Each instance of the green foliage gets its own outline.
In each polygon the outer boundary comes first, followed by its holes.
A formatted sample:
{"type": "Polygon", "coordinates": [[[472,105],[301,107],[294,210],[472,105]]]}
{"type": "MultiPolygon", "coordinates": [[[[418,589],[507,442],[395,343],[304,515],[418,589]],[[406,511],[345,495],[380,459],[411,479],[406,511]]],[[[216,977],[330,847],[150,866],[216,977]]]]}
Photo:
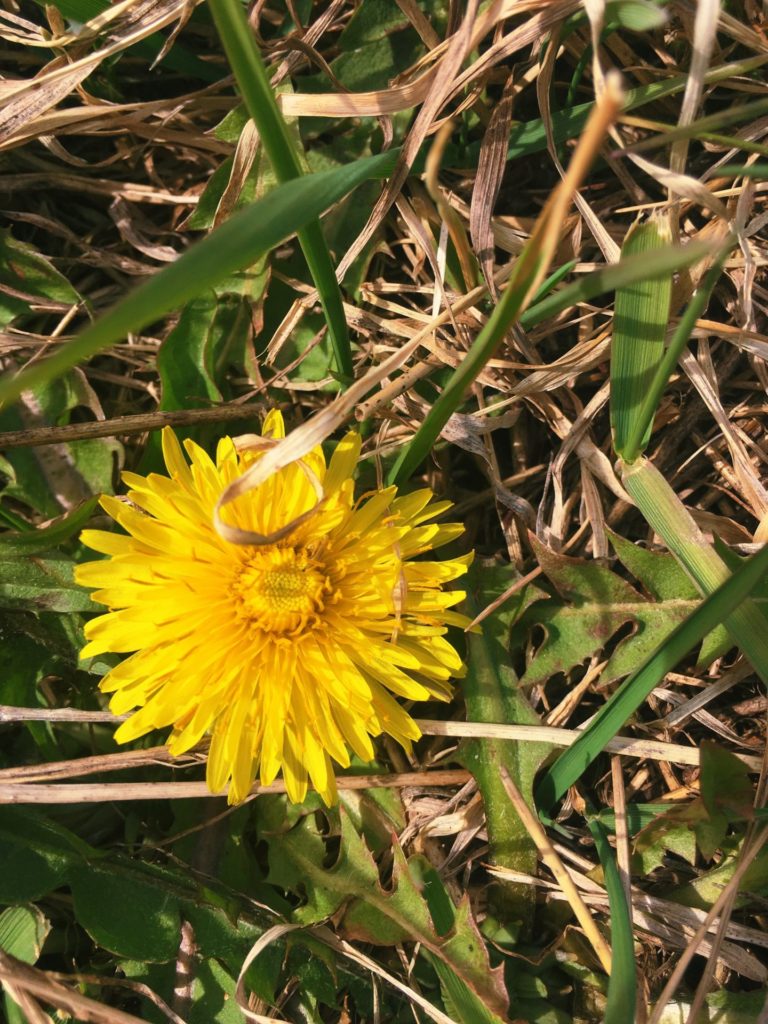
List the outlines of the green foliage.
{"type": "MultiPolygon", "coordinates": [[[[665,335],[669,318],[672,287],[672,274],[662,277],[642,280],[617,290],[616,294],[611,352],[611,419],[614,449],[621,458],[625,457],[628,440],[637,432],[638,416],[663,356],[665,335]]],[[[656,216],[646,222],[637,224],[629,231],[622,247],[622,257],[642,255],[651,265],[672,239],[668,223],[656,216]]],[[[647,422],[640,437],[639,450],[643,450],[650,437],[652,422],[647,422]]]]}
{"type": "MultiPolygon", "coordinates": [[[[391,886],[385,890],[381,882],[378,869],[367,845],[353,826],[348,813],[341,807],[339,817],[339,853],[330,865],[326,839],[313,817],[306,815],[293,828],[269,839],[270,855],[269,881],[287,890],[305,894],[305,903],[294,912],[294,918],[301,923],[310,924],[336,915],[341,932],[352,939],[386,945],[402,941],[416,941],[445,964],[488,1008],[505,1013],[507,998],[499,971],[490,967],[487,950],[475,925],[467,901],[453,911],[455,916],[450,932],[441,935],[426,898],[399,846],[394,841],[392,849],[394,859],[391,886]]],[[[439,912],[444,913],[445,903],[441,900],[439,912]]]]}
{"type": "MultiPolygon", "coordinates": [[[[483,739],[469,741],[463,748],[463,761],[476,778],[483,797],[493,864],[535,875],[538,858],[536,847],[524,825],[511,807],[502,782],[501,769],[505,768],[524,797],[531,802],[534,776],[552,749],[546,744],[483,739]]],[[[468,635],[467,675],[462,684],[468,721],[493,723],[534,725],[540,722],[527,700],[511,666],[508,645],[509,623],[522,604],[536,599],[532,587],[514,603],[510,601],[485,619],[480,630],[468,635]]],[[[503,593],[514,580],[514,572],[510,566],[484,564],[478,560],[471,569],[467,582],[469,615],[475,615],[503,593]]],[[[502,900],[505,921],[522,920],[530,929],[534,906],[534,894],[530,886],[516,886],[506,883],[502,900]]]]}
{"type": "Polygon", "coordinates": [[[548,810],[584,772],[604,748],[609,739],[616,735],[666,673],[670,670],[717,625],[722,624],[725,614],[724,609],[738,609],[768,572],[768,545],[741,566],[682,623],[670,634],[599,710],[580,734],[575,743],[559,756],[540,782],[535,793],[537,806],[548,810]]]}
{"type": "Polygon", "coordinates": [[[69,344],[46,359],[14,376],[0,379],[0,403],[11,402],[25,390],[35,388],[59,376],[67,369],[123,339],[130,332],[144,327],[244,268],[250,267],[267,252],[312,220],[363,181],[384,175],[394,166],[399,151],[391,150],[383,154],[354,162],[344,167],[290,181],[276,188],[269,196],[235,214],[176,261],[146,281],[69,344]]]}
{"type": "Polygon", "coordinates": [[[611,943],[612,958],[604,1020],[605,1024],[634,1024],[637,998],[637,986],[632,917],[623,886],[619,875],[615,854],[609,843],[604,829],[598,821],[591,819],[588,823],[600,859],[610,903],[611,943]]]}
{"type": "Polygon", "coordinates": [[[4,328],[18,317],[29,314],[35,309],[46,309],[65,313],[70,306],[79,304],[83,299],[63,275],[55,269],[51,262],[32,246],[14,239],[10,231],[0,231],[0,327],[4,328]]]}
{"type": "MultiPolygon", "coordinates": [[[[696,589],[671,555],[648,551],[611,533],[610,538],[620,560],[645,589],[645,595],[605,565],[557,554],[531,536],[531,542],[540,565],[555,589],[553,597],[538,588],[532,594],[532,604],[515,619],[512,634],[512,647],[522,647],[531,629],[542,629],[545,635],[522,676],[521,686],[540,684],[558,673],[567,674],[610,645],[613,637],[628,623],[634,627],[632,633],[619,641],[612,650],[599,679],[604,686],[635,671],[655,648],[699,606],[700,598],[696,589]]],[[[697,661],[704,666],[730,646],[724,630],[720,626],[703,641],[697,661]]]]}
{"type": "MultiPolygon", "coordinates": [[[[73,508],[97,493],[113,493],[113,478],[123,459],[122,445],[114,438],[96,438],[48,447],[8,449],[0,468],[9,478],[2,492],[2,498],[14,498],[49,520],[60,516],[63,509],[73,508]]],[[[100,408],[82,373],[77,369],[47,383],[39,385],[25,398],[25,409],[14,407],[0,411],[0,430],[19,430],[33,426],[55,426],[69,424],[76,410],[87,409],[92,413],[100,413],[100,408]]]]}
{"type": "Polygon", "coordinates": [[[18,959],[33,965],[40,955],[44,941],[50,930],[50,923],[36,906],[15,905],[6,908],[0,915],[0,949],[18,959]]]}

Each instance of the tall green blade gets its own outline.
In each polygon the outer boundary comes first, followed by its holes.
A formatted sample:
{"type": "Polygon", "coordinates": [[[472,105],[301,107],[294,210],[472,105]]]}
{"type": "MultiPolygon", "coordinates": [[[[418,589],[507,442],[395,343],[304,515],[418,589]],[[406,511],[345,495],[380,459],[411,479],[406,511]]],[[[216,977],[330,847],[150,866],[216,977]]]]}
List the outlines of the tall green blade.
{"type": "MultiPolygon", "coordinates": [[[[283,183],[304,176],[302,163],[274,97],[263,61],[240,0],[209,0],[209,6],[248,112],[255,124],[278,181],[283,183]]],[[[298,230],[298,236],[325,315],[339,373],[348,378],[353,377],[353,364],[342,298],[332,261],[319,221],[313,218],[298,230]]]]}
{"type": "Polygon", "coordinates": [[[57,349],[53,355],[14,375],[9,374],[0,379],[0,405],[12,401],[24,391],[48,381],[73,366],[120,341],[130,332],[138,331],[227,277],[253,264],[257,259],[311,221],[365,180],[385,176],[393,169],[399,151],[361,159],[343,167],[303,177],[280,186],[263,199],[235,214],[176,261],[148,279],[73,340],[57,349]]]}
{"type": "Polygon", "coordinates": [[[539,808],[548,812],[569,787],[579,779],[612,737],[616,735],[650,693],[684,656],[745,599],[768,571],[768,544],[738,569],[683,623],[665,641],[646,661],[641,668],[627,679],[593,718],[574,744],[563,753],[545,774],[536,791],[536,803],[539,808]]]}
{"type": "MultiPolygon", "coordinates": [[[[672,284],[671,273],[639,280],[617,290],[616,295],[611,353],[611,421],[615,452],[623,458],[627,440],[634,433],[637,417],[663,355],[665,334],[668,322],[672,284]]],[[[644,223],[637,224],[630,229],[622,248],[622,257],[637,256],[645,260],[647,267],[652,268],[657,254],[667,248],[671,241],[671,233],[667,223],[656,216],[644,223]]],[[[650,438],[651,424],[647,424],[640,441],[641,450],[650,438]]]]}

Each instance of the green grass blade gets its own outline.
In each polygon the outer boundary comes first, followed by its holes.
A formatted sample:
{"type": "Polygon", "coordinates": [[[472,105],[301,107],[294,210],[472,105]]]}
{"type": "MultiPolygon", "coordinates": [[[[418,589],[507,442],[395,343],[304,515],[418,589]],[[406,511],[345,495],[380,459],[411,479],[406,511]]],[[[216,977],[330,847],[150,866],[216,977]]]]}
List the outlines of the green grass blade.
{"type": "Polygon", "coordinates": [[[603,1024],[634,1024],[636,1008],[637,988],[632,919],[617,867],[615,856],[603,827],[597,819],[588,819],[588,825],[594,840],[603,871],[610,909],[611,931],[612,967],[609,979],[607,1002],[603,1024]]]}
{"type": "MultiPolygon", "coordinates": [[[[547,130],[541,118],[515,125],[510,132],[507,155],[507,161],[523,158],[545,149],[547,145],[547,130]]],[[[629,112],[685,90],[688,77],[687,73],[627,90],[623,107],[623,112],[629,112]]],[[[558,145],[576,137],[581,133],[587,120],[592,104],[584,103],[558,111],[553,111],[551,117],[551,127],[554,143],[558,145]]],[[[709,69],[705,77],[705,83],[712,84],[730,78],[748,74],[764,65],[768,60],[768,54],[759,55],[709,69]]]]}
{"type": "Polygon", "coordinates": [[[512,323],[530,303],[544,280],[556,248],[564,217],[580,184],[597,154],[607,131],[620,110],[623,96],[617,81],[611,77],[610,84],[598,100],[571,159],[567,173],[552,194],[537,220],[531,235],[514,265],[505,290],[475,342],[451,376],[444,390],[432,407],[412,440],[400,454],[389,475],[389,484],[398,484],[409,477],[431,449],[445,424],[461,403],[466,390],[492,356],[512,323]]]}
{"type": "MultiPolygon", "coordinates": [[[[520,312],[530,287],[530,282],[526,275],[517,275],[511,278],[502,296],[482,330],[462,361],[452,374],[442,393],[432,406],[411,442],[402,450],[389,475],[388,483],[398,485],[409,478],[418,466],[427,456],[449,418],[462,403],[465,392],[493,354],[509,328],[520,312]]],[[[522,254],[516,267],[524,260],[522,254]]]]}
{"type": "Polygon", "coordinates": [[[623,683],[610,699],[597,713],[573,745],[564,752],[545,774],[536,791],[536,804],[546,811],[551,810],[556,801],[575,783],[604,748],[607,742],[616,735],[650,693],[684,656],[744,600],[768,572],[768,544],[739,568],[683,623],[677,627],[641,667],[623,683]]]}
{"type": "Polygon", "coordinates": [[[644,152],[666,146],[675,141],[700,137],[711,129],[717,132],[721,128],[756,119],[768,112],[768,99],[763,98],[749,103],[737,105],[729,109],[704,117],[685,125],[670,128],[659,135],[644,139],[628,147],[624,152],[631,153],[644,152]]]}
{"type": "MultiPolygon", "coordinates": [[[[661,473],[647,459],[638,459],[630,467],[620,463],[622,482],[646,520],[685,569],[703,596],[708,596],[730,576],[729,567],[705,537],[690,514],[661,473]]],[[[726,608],[723,621],[734,642],[738,644],[764,682],[768,685],[768,620],[762,610],[750,599],[734,610],[726,608]]]]}
{"type": "Polygon", "coordinates": [[[581,302],[587,301],[608,291],[631,285],[643,279],[654,280],[691,265],[712,253],[712,245],[705,241],[698,241],[685,246],[669,246],[654,255],[653,268],[649,268],[647,258],[643,254],[631,256],[587,274],[558,291],[533,304],[520,315],[520,324],[525,328],[531,327],[581,302]],[[654,277],[648,277],[650,271],[654,277]]]}
{"type": "MultiPolygon", "coordinates": [[[[265,67],[240,0],[209,0],[209,7],[247,109],[259,132],[259,136],[279,182],[284,183],[304,175],[303,167],[273,94],[265,67]]],[[[304,225],[298,232],[298,237],[321,303],[327,324],[338,372],[349,379],[353,376],[352,356],[342,298],[331,257],[319,221],[315,219],[304,225]]]]}
{"type": "Polygon", "coordinates": [[[625,462],[631,464],[637,459],[649,439],[655,415],[664,390],[681,354],[687,343],[697,320],[705,310],[715,285],[721,274],[724,261],[733,244],[733,240],[731,236],[706,274],[691,299],[675,330],[671,340],[656,370],[654,377],[641,401],[634,420],[628,427],[622,455],[625,462]]]}
{"type": "Polygon", "coordinates": [[[747,177],[762,180],[768,178],[768,163],[756,163],[748,166],[736,165],[725,165],[718,169],[718,174],[724,177],[747,177]]]}
{"type": "MultiPolygon", "coordinates": [[[[389,483],[399,483],[408,478],[430,450],[446,421],[460,404],[466,389],[491,356],[511,323],[518,316],[522,326],[529,327],[577,303],[617,287],[649,278],[648,256],[639,254],[588,275],[584,278],[550,295],[521,313],[520,306],[525,297],[525,282],[514,282],[512,278],[488,321],[428,414],[414,439],[402,452],[392,468],[389,483]]],[[[711,252],[711,245],[702,241],[685,247],[669,246],[655,254],[653,264],[654,276],[664,277],[674,270],[693,264],[711,252]]]]}
{"type": "Polygon", "coordinates": [[[279,186],[263,199],[238,212],[159,273],[153,275],[74,339],[61,347],[51,356],[34,364],[17,374],[0,377],[0,406],[14,400],[23,391],[49,381],[73,366],[122,340],[128,333],[140,330],[230,275],[252,265],[259,258],[323,212],[365,180],[386,176],[393,168],[399,152],[393,151],[361,159],[346,166],[303,177],[279,186]]]}
{"type": "MultiPolygon", "coordinates": [[[[614,450],[621,457],[625,457],[627,438],[635,432],[638,413],[663,356],[665,335],[669,317],[672,283],[672,274],[659,275],[654,273],[653,279],[645,278],[617,289],[613,325],[610,378],[611,390],[610,403],[614,450]]],[[[646,223],[636,224],[629,231],[622,247],[622,256],[639,256],[652,268],[658,253],[668,247],[672,237],[668,223],[653,216],[646,223]]],[[[639,440],[642,449],[650,438],[651,424],[647,424],[639,440]]]]}

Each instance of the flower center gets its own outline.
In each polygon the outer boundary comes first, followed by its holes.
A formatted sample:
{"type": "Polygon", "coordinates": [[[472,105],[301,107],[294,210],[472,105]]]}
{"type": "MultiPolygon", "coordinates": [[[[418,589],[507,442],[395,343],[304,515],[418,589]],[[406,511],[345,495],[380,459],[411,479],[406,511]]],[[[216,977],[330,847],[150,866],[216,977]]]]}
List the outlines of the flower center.
{"type": "Polygon", "coordinates": [[[239,598],[240,614],[258,628],[267,632],[294,635],[316,626],[327,599],[333,588],[319,561],[310,557],[305,551],[271,546],[258,550],[242,568],[233,588],[239,598]]]}

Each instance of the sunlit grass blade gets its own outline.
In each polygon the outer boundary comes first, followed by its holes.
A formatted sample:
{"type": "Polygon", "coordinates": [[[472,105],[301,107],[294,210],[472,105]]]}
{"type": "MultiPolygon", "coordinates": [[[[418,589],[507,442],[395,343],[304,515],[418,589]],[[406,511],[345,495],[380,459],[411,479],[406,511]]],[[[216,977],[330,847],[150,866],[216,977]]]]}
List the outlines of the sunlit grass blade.
{"type": "MultiPolygon", "coordinates": [[[[627,438],[633,434],[639,412],[664,351],[664,340],[669,317],[672,282],[671,272],[661,276],[643,279],[617,289],[616,295],[611,348],[611,422],[615,452],[624,458],[627,438]]],[[[622,247],[622,257],[638,256],[645,260],[648,267],[652,267],[658,253],[668,247],[672,240],[668,223],[655,216],[645,223],[636,224],[629,231],[622,247]]],[[[646,445],[650,435],[651,425],[647,424],[640,438],[641,449],[646,445]]]]}
{"type": "Polygon", "coordinates": [[[712,245],[706,241],[696,241],[684,246],[670,245],[654,254],[653,267],[649,267],[647,257],[642,254],[631,256],[582,276],[577,280],[533,304],[520,314],[519,321],[524,328],[533,326],[581,302],[587,301],[608,291],[631,285],[640,280],[656,280],[700,261],[712,252],[712,245]]]}
{"type": "MultiPolygon", "coordinates": [[[[304,169],[272,91],[266,69],[240,0],[208,0],[210,9],[247,110],[258,130],[260,139],[279,182],[284,183],[304,175],[304,169]]],[[[331,257],[319,221],[313,218],[298,231],[298,237],[324,312],[339,373],[348,378],[353,376],[352,356],[342,298],[331,257]]]]}
{"type": "Polygon", "coordinates": [[[361,159],[342,167],[306,176],[279,186],[263,199],[236,213],[176,261],[151,277],[70,342],[62,345],[50,356],[13,375],[9,374],[0,379],[0,404],[9,403],[24,391],[51,380],[73,366],[122,340],[128,333],[140,330],[230,275],[250,266],[259,258],[323,212],[365,180],[386,176],[394,166],[399,151],[391,150],[386,153],[361,159]]]}
{"type": "Polygon", "coordinates": [[[537,807],[549,812],[555,803],[582,775],[604,748],[607,742],[617,734],[650,693],[684,656],[745,599],[768,572],[768,544],[732,574],[685,622],[678,626],[641,667],[626,680],[594,717],[573,745],[558,758],[542,778],[535,795],[537,807]]]}
{"type": "Polygon", "coordinates": [[[573,195],[598,152],[607,130],[620,110],[623,97],[615,80],[611,79],[611,84],[596,105],[573,157],[568,172],[548,201],[513,269],[505,291],[476,340],[449,380],[444,390],[432,407],[415,436],[396,461],[389,475],[389,484],[398,484],[407,479],[428,454],[445,424],[461,403],[466,390],[495,352],[511,325],[530,302],[545,277],[559,240],[562,221],[570,205],[573,195]]]}
{"type": "MultiPolygon", "coordinates": [[[[703,596],[711,595],[730,575],[729,568],[701,531],[693,518],[662,474],[647,459],[641,458],[628,466],[620,462],[622,482],[648,523],[662,539],[690,576],[703,596]]],[[[733,640],[737,643],[764,681],[768,684],[768,618],[750,598],[733,610],[725,606],[723,621],[733,640]]]]}
{"type": "Polygon", "coordinates": [[[588,819],[588,825],[594,840],[603,871],[605,884],[609,899],[611,927],[612,968],[609,978],[607,1004],[605,1009],[604,1024],[634,1024],[636,1008],[637,988],[632,919],[618,870],[614,852],[609,843],[603,826],[595,819],[588,819]]]}
{"type": "MultiPolygon", "coordinates": [[[[671,340],[641,401],[633,420],[628,426],[621,454],[625,462],[630,464],[636,460],[647,442],[661,397],[680,356],[688,341],[697,320],[705,310],[714,287],[721,274],[724,261],[733,244],[733,238],[729,237],[713,264],[694,293],[676,327],[671,340]]],[[[654,261],[659,258],[655,254],[654,261]]]]}
{"type": "Polygon", "coordinates": [[[748,166],[736,165],[725,165],[718,169],[718,174],[727,177],[745,177],[762,180],[768,178],[768,163],[756,163],[748,166]]]}
{"type": "Polygon", "coordinates": [[[768,99],[763,98],[750,103],[736,105],[727,110],[703,117],[686,125],[671,127],[660,135],[644,139],[627,147],[625,153],[641,153],[665,146],[676,141],[700,137],[710,130],[717,131],[722,128],[752,120],[762,116],[768,111],[768,99]]]}

